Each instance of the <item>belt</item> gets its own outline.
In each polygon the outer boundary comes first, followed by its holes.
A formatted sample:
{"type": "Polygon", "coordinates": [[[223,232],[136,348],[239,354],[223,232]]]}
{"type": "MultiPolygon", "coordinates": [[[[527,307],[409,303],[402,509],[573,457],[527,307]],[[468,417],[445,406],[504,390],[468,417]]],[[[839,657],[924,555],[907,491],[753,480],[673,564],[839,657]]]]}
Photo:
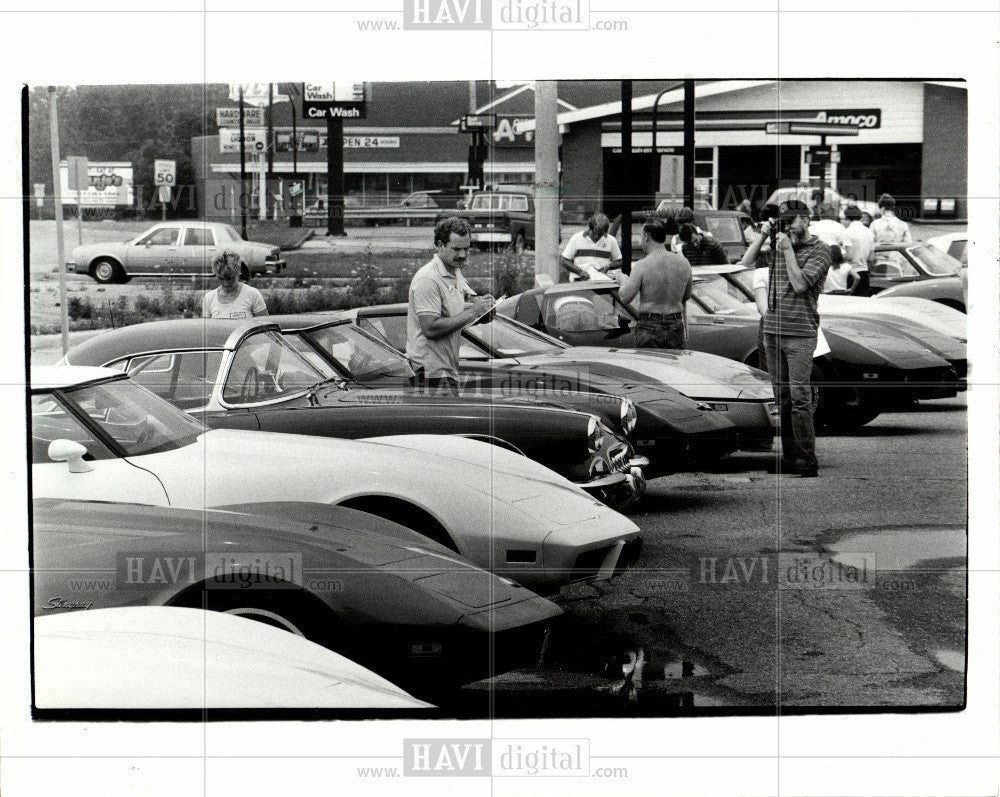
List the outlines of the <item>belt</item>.
{"type": "Polygon", "coordinates": [[[675,313],[666,314],[654,313],[639,313],[639,318],[645,318],[671,320],[682,319],[683,314],[679,312],[675,313]]]}

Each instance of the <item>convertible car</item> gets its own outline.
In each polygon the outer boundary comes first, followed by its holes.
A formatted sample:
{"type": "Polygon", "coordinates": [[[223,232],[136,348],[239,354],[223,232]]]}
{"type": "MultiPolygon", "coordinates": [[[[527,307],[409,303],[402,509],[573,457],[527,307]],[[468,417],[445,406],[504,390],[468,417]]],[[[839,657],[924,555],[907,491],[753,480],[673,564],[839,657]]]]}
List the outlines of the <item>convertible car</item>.
{"type": "Polygon", "coordinates": [[[609,578],[637,559],[641,545],[638,527],[551,470],[507,449],[463,437],[443,435],[392,436],[360,441],[231,429],[210,429],[116,370],[100,368],[49,366],[31,370],[33,496],[128,502],[202,509],[242,503],[284,501],[344,505],[399,522],[497,574],[512,577],[532,587],[551,590],[578,578],[609,578]]]}
{"type": "MultiPolygon", "coordinates": [[[[553,340],[501,317],[486,325],[493,334],[476,329],[467,330],[461,347],[463,391],[465,395],[485,395],[502,402],[515,398],[557,402],[561,405],[601,416],[610,425],[615,423],[623,434],[630,434],[641,454],[644,474],[655,476],[716,459],[736,448],[735,426],[710,406],[692,401],[673,388],[580,366],[544,367],[529,363],[521,368],[521,359],[536,349],[552,349],[553,340]],[[503,335],[488,352],[478,347],[486,335],[503,335]]],[[[408,385],[414,373],[406,357],[383,340],[406,346],[397,337],[405,335],[405,311],[393,306],[334,313],[271,317],[304,352],[319,356],[344,376],[368,385],[408,385]]]]}
{"type": "Polygon", "coordinates": [[[34,615],[127,606],[175,606],[210,609],[251,619],[308,638],[412,690],[477,680],[490,674],[537,661],[548,624],[563,610],[510,580],[494,576],[407,528],[363,512],[340,507],[291,503],[239,505],[236,511],[197,510],[82,501],[41,499],[34,502],[34,615]],[[82,590],[80,584],[101,583],[114,579],[114,589],[82,590]]]}
{"type": "MultiPolygon", "coordinates": [[[[875,323],[841,317],[823,325],[832,353],[814,360],[818,425],[841,432],[866,424],[886,408],[906,404],[916,398],[954,397],[961,386],[952,364],[922,346],[875,323]]],[[[609,280],[593,280],[534,289],[509,300],[499,309],[571,343],[612,346],[633,343],[637,313],[618,299],[617,284],[609,280]]],[[[758,354],[759,315],[755,306],[716,274],[711,279],[696,277],[693,296],[687,307],[689,348],[749,364],[760,365],[758,354]]]]}
{"type": "MultiPolygon", "coordinates": [[[[751,450],[770,450],[775,432],[774,396],[767,373],[735,364],[722,358],[691,351],[669,352],[623,348],[631,343],[612,334],[595,339],[566,339],[567,344],[513,319],[526,293],[500,302],[494,321],[462,329],[461,368],[471,384],[507,384],[525,389],[535,381],[577,381],[581,388],[604,394],[626,395],[635,402],[639,415],[635,433],[637,450],[650,459],[650,472],[663,473],[678,469],[675,432],[668,424],[685,403],[693,421],[696,407],[710,417],[728,420],[735,428],[736,438],[722,438],[706,431],[700,444],[703,453],[692,460],[700,466],[738,447],[751,450]]],[[[388,305],[351,311],[361,327],[379,335],[396,349],[406,347],[406,305],[388,305]]],[[[583,282],[554,286],[551,290],[580,291],[572,286],[592,284],[583,282]]]]}
{"type": "Polygon", "coordinates": [[[217,320],[192,319],[146,323],[105,332],[74,347],[64,360],[69,364],[112,367],[126,372],[136,381],[214,428],[254,429],[285,433],[352,438],[398,434],[461,434],[506,445],[556,471],[613,506],[624,507],[644,490],[643,460],[637,459],[628,441],[605,426],[597,417],[556,406],[543,406],[537,401],[497,401],[489,395],[457,398],[432,391],[408,391],[397,388],[374,389],[342,376],[321,357],[303,355],[268,316],[256,319],[217,320]]]}
{"type": "Polygon", "coordinates": [[[196,609],[172,607],[133,606],[51,614],[35,618],[33,632],[35,707],[43,712],[157,710],[197,712],[236,709],[337,709],[406,710],[434,708],[360,665],[307,640],[240,617],[196,609]]]}

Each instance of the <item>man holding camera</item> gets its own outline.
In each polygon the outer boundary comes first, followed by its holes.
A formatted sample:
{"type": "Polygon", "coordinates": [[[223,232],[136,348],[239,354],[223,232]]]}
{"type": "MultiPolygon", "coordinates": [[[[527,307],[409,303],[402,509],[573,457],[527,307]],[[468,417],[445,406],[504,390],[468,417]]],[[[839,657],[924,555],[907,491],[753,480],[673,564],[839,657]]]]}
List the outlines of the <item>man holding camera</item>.
{"type": "Polygon", "coordinates": [[[769,267],[767,309],[763,319],[763,332],[768,370],[771,375],[781,414],[782,457],[779,472],[795,473],[803,477],[818,476],[810,376],[819,327],[818,300],[831,264],[831,248],[809,232],[810,210],[805,202],[791,201],[782,207],[779,218],[763,222],[760,238],[749,248],[741,263],[752,268],[761,255],[769,267]]]}

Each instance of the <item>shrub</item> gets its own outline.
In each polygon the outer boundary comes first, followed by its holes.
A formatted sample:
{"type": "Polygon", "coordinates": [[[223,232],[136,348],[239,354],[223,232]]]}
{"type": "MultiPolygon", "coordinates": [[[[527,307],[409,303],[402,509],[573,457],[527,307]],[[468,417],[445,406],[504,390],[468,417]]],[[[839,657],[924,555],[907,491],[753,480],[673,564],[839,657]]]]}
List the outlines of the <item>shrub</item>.
{"type": "Polygon", "coordinates": [[[532,267],[521,254],[504,251],[498,254],[491,264],[492,284],[492,294],[497,297],[514,295],[529,289],[534,285],[534,272],[532,267]]]}
{"type": "Polygon", "coordinates": [[[71,320],[91,319],[94,313],[94,309],[88,296],[80,297],[74,296],[68,298],[67,309],[68,315],[71,320]]]}

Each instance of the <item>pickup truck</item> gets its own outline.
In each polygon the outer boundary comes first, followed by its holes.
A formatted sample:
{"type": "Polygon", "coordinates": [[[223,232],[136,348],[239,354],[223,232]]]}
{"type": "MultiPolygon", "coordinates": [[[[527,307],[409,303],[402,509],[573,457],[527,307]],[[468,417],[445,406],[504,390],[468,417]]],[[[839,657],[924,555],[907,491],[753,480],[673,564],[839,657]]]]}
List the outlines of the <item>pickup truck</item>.
{"type": "Polygon", "coordinates": [[[467,210],[443,212],[436,217],[436,222],[451,216],[458,216],[467,220],[472,228],[471,237],[472,245],[480,249],[499,248],[509,248],[515,252],[534,247],[535,235],[535,212],[534,197],[528,192],[479,192],[472,197],[467,210]]]}

